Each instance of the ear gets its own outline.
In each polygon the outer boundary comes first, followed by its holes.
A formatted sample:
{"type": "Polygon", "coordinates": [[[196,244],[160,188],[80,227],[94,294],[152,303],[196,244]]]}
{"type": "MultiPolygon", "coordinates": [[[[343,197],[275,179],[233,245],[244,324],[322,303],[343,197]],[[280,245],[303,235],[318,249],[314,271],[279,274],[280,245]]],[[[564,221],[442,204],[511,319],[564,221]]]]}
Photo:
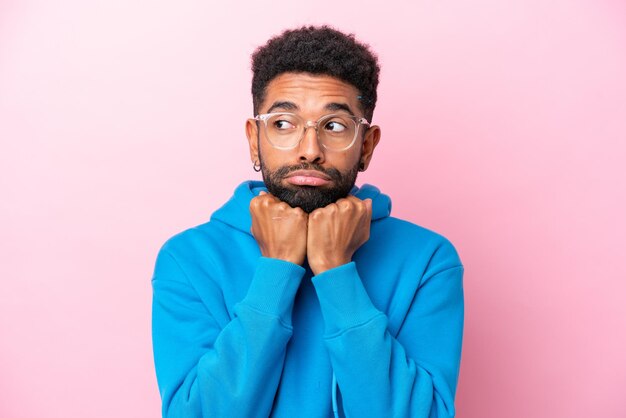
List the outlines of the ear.
{"type": "Polygon", "coordinates": [[[365,171],[369,165],[371,159],[373,155],[374,150],[380,140],[381,134],[381,130],[379,126],[375,125],[369,127],[365,134],[365,136],[362,145],[362,149],[361,160],[364,164],[364,168],[363,171],[365,171]]]}
{"type": "Polygon", "coordinates": [[[251,161],[254,165],[255,161],[257,164],[260,160],[258,156],[258,140],[257,142],[258,134],[258,126],[256,120],[251,118],[246,120],[245,130],[249,145],[249,149],[251,161]]]}

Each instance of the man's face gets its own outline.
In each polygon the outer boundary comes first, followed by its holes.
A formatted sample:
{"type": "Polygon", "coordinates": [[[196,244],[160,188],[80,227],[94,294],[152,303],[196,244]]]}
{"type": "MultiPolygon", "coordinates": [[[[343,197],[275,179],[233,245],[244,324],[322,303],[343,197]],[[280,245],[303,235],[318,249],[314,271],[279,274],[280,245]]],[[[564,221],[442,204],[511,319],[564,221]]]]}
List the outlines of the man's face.
{"type": "MultiPolygon", "coordinates": [[[[292,207],[299,207],[307,213],[327,205],[347,196],[355,183],[361,162],[367,167],[373,151],[380,137],[380,131],[378,127],[361,126],[356,141],[349,149],[341,151],[328,150],[320,144],[314,127],[307,129],[300,143],[294,148],[286,150],[276,149],[268,142],[261,122],[249,119],[246,124],[246,128],[252,161],[259,161],[264,181],[269,192],[292,207]],[[323,176],[322,180],[311,176],[323,176]],[[300,173],[300,169],[310,171],[300,173]]],[[[357,98],[359,93],[355,87],[340,80],[329,76],[304,73],[284,73],[271,80],[266,89],[265,99],[258,110],[259,114],[278,112],[287,112],[296,114],[306,121],[317,121],[320,117],[332,113],[340,113],[360,117],[364,116],[357,98]]]]}

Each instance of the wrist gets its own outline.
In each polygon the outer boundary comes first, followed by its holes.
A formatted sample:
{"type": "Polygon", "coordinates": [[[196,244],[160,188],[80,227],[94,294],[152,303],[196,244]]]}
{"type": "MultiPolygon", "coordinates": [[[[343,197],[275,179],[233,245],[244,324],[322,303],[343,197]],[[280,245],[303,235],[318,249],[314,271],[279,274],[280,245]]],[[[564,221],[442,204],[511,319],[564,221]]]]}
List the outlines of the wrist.
{"type": "Polygon", "coordinates": [[[297,257],[292,254],[280,253],[273,251],[261,251],[263,257],[270,258],[290,262],[302,266],[304,261],[304,256],[297,257]]]}
{"type": "Polygon", "coordinates": [[[309,265],[314,275],[318,275],[328,270],[350,263],[352,259],[344,258],[339,259],[331,260],[319,260],[313,261],[309,260],[309,265]]]}
{"type": "Polygon", "coordinates": [[[266,256],[266,257],[288,262],[298,265],[302,266],[305,259],[301,259],[296,257],[287,256],[271,255],[266,256]]]}

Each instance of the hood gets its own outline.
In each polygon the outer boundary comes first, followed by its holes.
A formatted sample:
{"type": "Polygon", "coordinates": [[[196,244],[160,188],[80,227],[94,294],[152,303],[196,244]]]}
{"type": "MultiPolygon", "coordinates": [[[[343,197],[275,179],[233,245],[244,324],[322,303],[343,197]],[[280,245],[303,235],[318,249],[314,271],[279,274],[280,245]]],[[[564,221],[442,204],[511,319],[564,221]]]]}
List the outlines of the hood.
{"type": "MultiPolygon", "coordinates": [[[[211,217],[211,220],[217,220],[227,224],[241,231],[250,235],[251,221],[251,216],[249,208],[251,199],[256,196],[262,191],[268,192],[263,181],[252,180],[248,180],[243,182],[236,188],[232,197],[221,207],[215,211],[211,217]]],[[[362,199],[372,198],[372,222],[388,217],[391,212],[391,199],[386,195],[380,192],[378,188],[369,184],[365,184],[360,187],[354,186],[350,192],[350,194],[362,199]]]]}

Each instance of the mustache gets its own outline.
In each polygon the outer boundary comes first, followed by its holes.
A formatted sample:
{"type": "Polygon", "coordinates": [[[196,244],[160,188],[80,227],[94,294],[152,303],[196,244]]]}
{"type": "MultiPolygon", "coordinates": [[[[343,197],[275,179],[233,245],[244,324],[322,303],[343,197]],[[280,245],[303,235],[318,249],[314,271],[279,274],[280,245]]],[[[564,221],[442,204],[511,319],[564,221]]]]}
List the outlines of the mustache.
{"type": "Polygon", "coordinates": [[[274,172],[274,175],[277,177],[282,178],[286,176],[295,171],[302,170],[313,170],[318,171],[327,175],[332,179],[341,179],[341,172],[338,170],[333,168],[325,169],[321,166],[316,164],[305,163],[300,165],[292,166],[287,166],[281,167],[274,172]]]}

